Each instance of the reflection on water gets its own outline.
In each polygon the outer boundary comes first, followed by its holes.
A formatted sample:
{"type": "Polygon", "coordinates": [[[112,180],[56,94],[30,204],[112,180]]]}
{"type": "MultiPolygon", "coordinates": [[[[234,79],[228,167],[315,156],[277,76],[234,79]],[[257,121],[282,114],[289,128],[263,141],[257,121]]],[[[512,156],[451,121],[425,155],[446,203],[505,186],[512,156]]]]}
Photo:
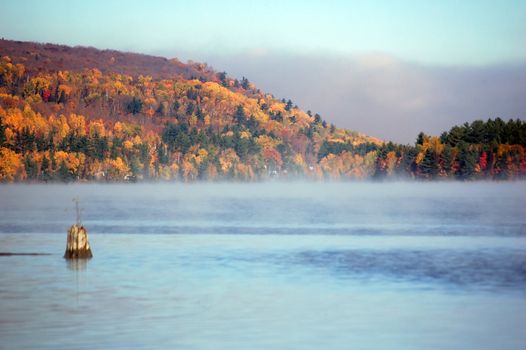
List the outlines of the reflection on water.
{"type": "Polygon", "coordinates": [[[159,186],[54,186],[55,201],[48,201],[49,188],[0,187],[0,251],[49,253],[45,256],[0,256],[0,348],[78,349],[95,348],[128,349],[188,348],[204,349],[523,349],[526,342],[526,238],[524,234],[526,198],[522,184],[515,185],[462,187],[452,184],[391,187],[365,184],[317,185],[219,186],[216,192],[211,185],[181,187],[159,186]],[[71,219],[63,215],[61,200],[76,191],[81,191],[95,257],[90,260],[63,260],[63,248],[71,219]],[[117,226],[120,234],[107,234],[117,226]],[[23,201],[31,190],[31,202],[23,201]]]}
{"type": "Polygon", "coordinates": [[[65,259],[67,266],[70,270],[77,271],[85,271],[87,268],[88,263],[90,259],[65,259]]]}

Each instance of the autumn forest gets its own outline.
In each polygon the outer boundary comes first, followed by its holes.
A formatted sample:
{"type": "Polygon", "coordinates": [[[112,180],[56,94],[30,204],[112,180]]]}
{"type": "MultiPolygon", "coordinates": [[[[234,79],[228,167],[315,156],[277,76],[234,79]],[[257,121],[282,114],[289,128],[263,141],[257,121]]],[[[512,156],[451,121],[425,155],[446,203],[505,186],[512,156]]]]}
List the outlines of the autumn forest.
{"type": "Polygon", "coordinates": [[[526,178],[526,123],[518,119],[506,121],[496,117],[455,126],[441,135],[433,136],[420,133],[411,146],[387,142],[329,124],[321,115],[301,109],[288,99],[280,99],[260,90],[246,78],[236,79],[202,64],[112,51],[0,40],[0,182],[105,181],[154,181],[236,180],[251,181],[275,178],[288,179],[411,179],[505,180],[526,178]]]}

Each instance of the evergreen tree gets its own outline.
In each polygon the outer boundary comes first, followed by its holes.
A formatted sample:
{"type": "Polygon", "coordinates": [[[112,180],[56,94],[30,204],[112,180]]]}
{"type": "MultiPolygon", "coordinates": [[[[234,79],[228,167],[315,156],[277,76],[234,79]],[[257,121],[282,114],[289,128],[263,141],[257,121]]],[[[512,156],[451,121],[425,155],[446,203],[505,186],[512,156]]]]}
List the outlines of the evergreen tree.
{"type": "Polygon", "coordinates": [[[109,151],[109,146],[108,137],[99,137],[99,135],[95,135],[92,139],[91,137],[86,147],[86,153],[92,158],[99,159],[97,160],[103,161],[109,151]]]}
{"type": "Polygon", "coordinates": [[[501,180],[506,180],[510,178],[510,172],[508,160],[509,154],[506,152],[499,157],[498,158],[496,162],[496,171],[495,178],[501,180]]]}
{"type": "Polygon", "coordinates": [[[425,134],[426,133],[420,132],[417,137],[416,144],[417,145],[423,145],[427,137],[425,134]]]}
{"type": "Polygon", "coordinates": [[[15,150],[22,154],[36,149],[35,136],[28,127],[23,127],[20,132],[15,134],[15,150]]]}
{"type": "Polygon", "coordinates": [[[227,78],[227,76],[226,72],[221,72],[219,73],[218,74],[218,78],[222,86],[226,87],[228,86],[227,78]]]}
{"type": "Polygon", "coordinates": [[[447,141],[451,146],[455,147],[461,141],[463,141],[464,137],[464,131],[461,127],[455,126],[450,131],[447,137],[447,141]]]}
{"type": "Polygon", "coordinates": [[[115,137],[114,137],[111,142],[110,157],[112,159],[116,159],[121,155],[122,155],[123,140],[121,138],[115,137]]]}
{"type": "Polygon", "coordinates": [[[404,173],[411,176],[412,177],[416,175],[417,169],[416,158],[418,154],[418,151],[416,147],[408,146],[403,154],[400,167],[403,169],[404,173]]]}
{"type": "Polygon", "coordinates": [[[197,100],[199,95],[197,90],[193,88],[191,88],[187,90],[186,94],[188,98],[188,99],[193,100],[197,100]]]}
{"type": "Polygon", "coordinates": [[[203,180],[207,180],[208,176],[208,167],[209,163],[208,159],[202,160],[198,167],[198,179],[203,180]]]}
{"type": "Polygon", "coordinates": [[[131,101],[127,104],[126,108],[127,112],[133,114],[133,115],[137,114],[141,112],[143,107],[143,102],[142,100],[135,97],[133,97],[131,101]]]}
{"type": "Polygon", "coordinates": [[[53,149],[50,152],[51,167],[51,171],[54,173],[57,169],[56,159],[55,157],[55,153],[53,149]]]}
{"type": "Polygon", "coordinates": [[[6,128],[3,122],[3,118],[1,116],[0,119],[0,147],[3,146],[6,141],[5,130],[6,128]]]}
{"type": "Polygon", "coordinates": [[[37,151],[39,151],[39,152],[48,150],[50,147],[49,139],[44,135],[36,135],[35,138],[35,142],[37,151]]]}
{"type": "Polygon", "coordinates": [[[321,145],[318,152],[318,161],[319,161],[328,155],[330,152],[331,151],[329,142],[326,140],[324,140],[321,145]]]}
{"type": "Polygon", "coordinates": [[[438,158],[436,152],[430,149],[427,149],[424,155],[423,159],[419,165],[420,173],[423,178],[430,179],[435,179],[438,174],[439,169],[438,158]]]}
{"type": "Polygon", "coordinates": [[[58,171],[58,179],[63,182],[69,182],[73,180],[73,177],[66,164],[64,160],[62,161],[61,162],[58,171]]]}
{"type": "Polygon", "coordinates": [[[247,129],[255,136],[259,131],[259,123],[255,118],[255,117],[251,115],[246,124],[247,129]]]}
{"type": "Polygon", "coordinates": [[[190,116],[194,113],[195,109],[194,104],[191,102],[189,102],[186,109],[186,115],[190,116]]]}
{"type": "Polygon", "coordinates": [[[465,142],[473,144],[480,144],[484,142],[485,136],[485,124],[484,122],[480,120],[476,120],[471,123],[466,129],[465,142]]]}
{"type": "Polygon", "coordinates": [[[67,100],[66,95],[64,90],[61,90],[60,94],[57,100],[57,104],[63,103],[62,104],[66,103],[67,100]]]}
{"type": "Polygon", "coordinates": [[[129,158],[128,163],[129,167],[132,174],[135,177],[139,175],[141,171],[141,167],[140,162],[136,155],[133,155],[129,158]]]}
{"type": "Polygon", "coordinates": [[[204,122],[204,115],[199,107],[198,107],[196,112],[196,116],[199,122],[204,122]]]}
{"type": "Polygon", "coordinates": [[[156,148],[157,152],[157,157],[160,164],[164,164],[165,165],[169,163],[169,159],[167,150],[165,145],[161,143],[159,143],[156,148]]]}
{"type": "Polygon", "coordinates": [[[457,175],[458,178],[464,180],[468,180],[472,179],[475,173],[475,167],[477,163],[477,154],[469,149],[462,141],[459,147],[460,151],[459,156],[459,169],[457,175]]]}
{"type": "Polygon", "coordinates": [[[36,180],[38,176],[38,166],[36,162],[30,154],[27,154],[24,158],[24,165],[27,177],[30,180],[36,180]]]}
{"type": "Polygon", "coordinates": [[[283,116],[281,112],[281,111],[276,112],[278,113],[270,113],[270,117],[271,119],[279,122],[283,122],[283,116]]]}
{"type": "Polygon", "coordinates": [[[234,117],[235,122],[239,125],[241,125],[245,122],[246,118],[242,105],[239,105],[236,110],[234,117]]]}
{"type": "Polygon", "coordinates": [[[234,145],[234,149],[242,161],[246,161],[249,149],[249,143],[250,143],[248,139],[240,137],[239,131],[235,131],[234,134],[233,141],[234,145]]]}
{"type": "Polygon", "coordinates": [[[180,107],[180,104],[177,100],[173,103],[172,108],[172,109],[175,115],[177,113],[180,107]]]}
{"type": "Polygon", "coordinates": [[[241,85],[243,89],[248,90],[250,86],[249,81],[247,78],[243,77],[242,78],[241,85]]]}
{"type": "Polygon", "coordinates": [[[188,134],[188,127],[184,124],[177,125],[169,123],[165,128],[162,134],[162,141],[168,145],[169,152],[173,152],[177,150],[186,153],[192,144],[190,137],[188,134]]]}
{"type": "Polygon", "coordinates": [[[42,160],[40,172],[40,178],[41,180],[46,182],[50,180],[51,179],[50,172],[50,168],[49,170],[50,164],[48,159],[45,155],[42,160]]]}
{"type": "Polygon", "coordinates": [[[164,105],[161,101],[161,104],[160,102],[156,110],[157,111],[155,111],[158,116],[164,116],[165,110],[164,105]]]}
{"type": "Polygon", "coordinates": [[[440,136],[440,141],[442,144],[446,144],[448,141],[448,134],[447,132],[443,132],[440,136]]]}
{"type": "Polygon", "coordinates": [[[453,151],[452,147],[448,144],[446,144],[443,151],[440,156],[440,160],[444,171],[448,177],[451,173],[454,159],[453,158],[453,151]]]}
{"type": "Polygon", "coordinates": [[[144,179],[148,179],[150,176],[150,163],[151,159],[150,150],[150,146],[146,143],[142,143],[138,145],[140,161],[141,162],[143,166],[142,170],[143,176],[144,179]]]}
{"type": "Polygon", "coordinates": [[[387,156],[387,150],[385,147],[381,147],[377,152],[377,156],[375,162],[375,166],[373,178],[379,180],[384,179],[387,175],[387,164],[386,160],[387,156]]]}

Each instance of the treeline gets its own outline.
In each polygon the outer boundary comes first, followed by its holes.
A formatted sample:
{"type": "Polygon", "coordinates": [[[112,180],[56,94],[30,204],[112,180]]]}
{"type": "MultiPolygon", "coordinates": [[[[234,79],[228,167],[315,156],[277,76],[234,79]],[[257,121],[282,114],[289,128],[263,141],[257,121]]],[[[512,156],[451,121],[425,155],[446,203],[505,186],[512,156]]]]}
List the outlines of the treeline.
{"type": "MultiPolygon", "coordinates": [[[[486,144],[493,148],[497,145],[502,144],[526,146],[526,122],[519,119],[515,120],[511,119],[507,122],[497,117],[495,120],[489,119],[485,122],[481,120],[474,121],[471,124],[467,123],[461,126],[455,126],[451,128],[449,132],[444,132],[440,137],[441,142],[454,147],[463,142],[467,144],[486,144]]],[[[417,143],[423,143],[424,134],[420,134],[417,143]]]]}
{"type": "MultiPolygon", "coordinates": [[[[449,132],[444,132],[439,138],[420,133],[417,137],[415,145],[398,145],[391,142],[383,144],[370,143],[366,142],[356,145],[352,143],[332,142],[324,140],[318,152],[318,161],[332,157],[336,159],[346,154],[363,156],[375,152],[374,165],[367,173],[374,179],[390,179],[413,178],[422,180],[453,179],[465,180],[486,179],[504,180],[524,178],[526,174],[526,122],[518,119],[505,122],[499,118],[484,121],[478,120],[471,123],[452,127],[449,132]]],[[[349,168],[341,163],[341,169],[345,172],[349,168]]],[[[336,177],[341,175],[341,171],[336,173],[336,177]]]]}
{"type": "Polygon", "coordinates": [[[389,179],[408,178],[430,180],[450,178],[464,180],[487,179],[505,180],[522,178],[526,175],[525,138],[526,123],[520,120],[504,121],[500,119],[473,122],[457,126],[437,137],[419,134],[414,145],[386,143],[374,138],[327,124],[320,115],[302,111],[291,100],[277,99],[256,89],[245,77],[240,82],[222,73],[209,73],[210,79],[186,79],[180,76],[168,79],[110,73],[104,74],[96,69],[30,73],[23,64],[11,61],[10,57],[1,57],[0,62],[0,181],[133,181],[162,180],[167,181],[234,180],[251,181],[272,178],[343,179],[389,179]]]}

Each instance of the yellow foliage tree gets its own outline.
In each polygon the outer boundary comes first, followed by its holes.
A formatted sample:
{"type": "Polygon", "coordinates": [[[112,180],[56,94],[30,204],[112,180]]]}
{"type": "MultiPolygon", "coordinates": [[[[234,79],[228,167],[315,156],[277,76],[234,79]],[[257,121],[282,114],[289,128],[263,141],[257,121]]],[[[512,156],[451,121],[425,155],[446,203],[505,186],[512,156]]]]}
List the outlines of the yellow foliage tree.
{"type": "Polygon", "coordinates": [[[66,118],[64,115],[59,115],[61,116],[57,118],[52,115],[48,119],[51,129],[53,133],[53,143],[58,144],[69,134],[70,128],[66,118]]]}
{"type": "Polygon", "coordinates": [[[23,167],[21,157],[22,156],[7,148],[2,147],[0,150],[0,182],[10,182],[15,180],[19,178],[23,167]]]}
{"type": "Polygon", "coordinates": [[[86,134],[86,122],[84,116],[75,114],[70,114],[68,123],[73,133],[79,136],[85,136],[86,134]]]}
{"type": "Polygon", "coordinates": [[[100,118],[99,120],[91,121],[89,125],[89,133],[90,137],[95,137],[93,136],[97,135],[100,137],[102,137],[106,136],[106,130],[104,124],[104,123],[100,118]]]}
{"type": "Polygon", "coordinates": [[[122,181],[126,175],[128,175],[130,171],[129,168],[123,160],[122,158],[118,157],[115,160],[111,159],[107,159],[104,163],[104,167],[105,167],[108,180],[115,181],[122,181]]]}
{"type": "Polygon", "coordinates": [[[187,181],[195,180],[197,178],[198,172],[197,170],[191,161],[187,159],[184,159],[182,163],[182,175],[184,180],[187,181]]]}

